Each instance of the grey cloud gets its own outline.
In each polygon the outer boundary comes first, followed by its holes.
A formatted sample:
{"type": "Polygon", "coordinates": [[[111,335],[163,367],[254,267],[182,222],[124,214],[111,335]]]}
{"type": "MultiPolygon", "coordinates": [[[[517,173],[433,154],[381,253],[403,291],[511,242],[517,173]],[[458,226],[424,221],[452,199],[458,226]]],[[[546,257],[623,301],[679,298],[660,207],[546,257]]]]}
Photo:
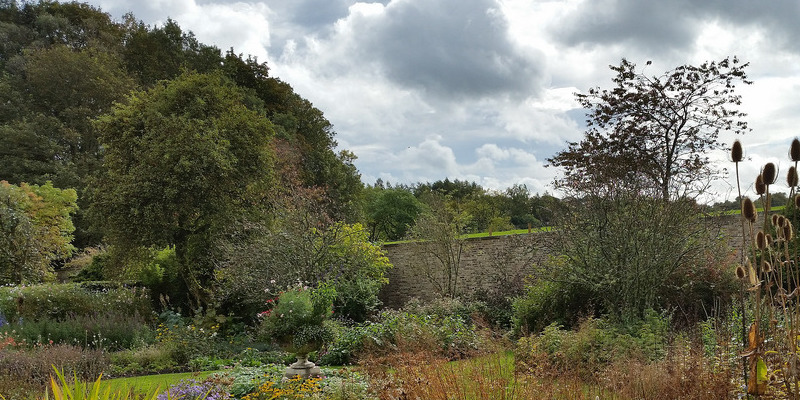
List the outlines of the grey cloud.
{"type": "Polygon", "coordinates": [[[507,30],[507,22],[498,9],[498,4],[492,0],[464,0],[456,2],[441,0],[429,0],[395,1],[388,4],[382,17],[372,20],[368,26],[359,26],[366,62],[378,61],[387,77],[400,86],[409,86],[424,90],[429,94],[439,97],[450,97],[454,96],[479,97],[511,92],[529,94],[542,72],[542,66],[517,51],[509,40],[507,30]]]}
{"type": "Polygon", "coordinates": [[[665,49],[676,50],[690,45],[695,36],[696,28],[694,21],[696,16],[685,1],[641,0],[606,0],[604,1],[586,1],[572,14],[567,16],[554,30],[553,38],[569,45],[603,45],[626,44],[635,46],[646,52],[656,51],[665,49]]]}
{"type": "Polygon", "coordinates": [[[720,0],[700,1],[678,0],[674,1],[654,0],[606,0],[602,1],[586,1],[573,13],[567,16],[553,31],[553,39],[568,45],[605,45],[624,44],[632,46],[645,53],[652,53],[665,50],[680,51],[691,46],[700,27],[700,21],[716,20],[722,23],[732,23],[738,25],[747,25],[768,30],[773,38],[782,45],[800,50],[800,26],[796,22],[800,16],[800,3],[793,0],[783,0],[759,2],[748,0],[720,0]]]}

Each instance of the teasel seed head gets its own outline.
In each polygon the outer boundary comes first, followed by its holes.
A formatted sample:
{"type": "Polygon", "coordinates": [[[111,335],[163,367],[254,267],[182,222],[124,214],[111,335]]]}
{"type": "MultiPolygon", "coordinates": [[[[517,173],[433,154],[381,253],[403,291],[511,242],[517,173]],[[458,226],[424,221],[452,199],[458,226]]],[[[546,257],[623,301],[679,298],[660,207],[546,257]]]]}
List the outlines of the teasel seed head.
{"type": "Polygon", "coordinates": [[[779,227],[783,227],[788,220],[782,215],[777,214],[775,215],[778,215],[777,222],[777,226],[779,227]]]}
{"type": "Polygon", "coordinates": [[[772,269],[771,263],[765,260],[764,260],[762,264],[762,269],[764,273],[769,273],[773,270],[772,269]]]}
{"type": "Polygon", "coordinates": [[[776,182],[777,174],[777,170],[774,163],[771,162],[764,165],[761,175],[763,176],[763,180],[765,185],[770,185],[776,182]]]}
{"type": "Polygon", "coordinates": [[[766,185],[764,181],[764,178],[762,174],[759,174],[756,179],[755,184],[755,186],[756,194],[760,196],[765,194],[766,192],[766,185]]]}
{"type": "Polygon", "coordinates": [[[765,235],[765,238],[767,247],[771,247],[774,242],[772,235],[768,233],[768,234],[765,235]]]}
{"type": "Polygon", "coordinates": [[[758,250],[764,250],[767,246],[767,240],[766,236],[763,231],[758,231],[756,235],[755,243],[758,250]]]}
{"type": "MultiPolygon", "coordinates": [[[[752,223],[756,221],[757,216],[757,212],[755,206],[753,202],[750,198],[745,197],[742,201],[741,214],[746,220],[752,223]]],[[[800,197],[800,195],[797,196],[800,197]]]]}
{"type": "Polygon", "coordinates": [[[791,241],[793,238],[793,227],[791,221],[787,219],[786,222],[783,227],[784,239],[787,241],[791,241]]]}
{"type": "Polygon", "coordinates": [[[779,215],[777,214],[773,214],[771,217],[771,222],[773,226],[778,226],[779,221],[778,223],[779,215]]]}
{"type": "Polygon", "coordinates": [[[790,149],[790,156],[791,160],[796,162],[800,160],[800,139],[796,138],[792,141],[790,149]]]}
{"type": "Polygon", "coordinates": [[[737,278],[742,280],[746,278],[746,272],[743,266],[739,265],[736,269],[736,274],[737,278]]]}
{"type": "MultiPolygon", "coordinates": [[[[740,141],[738,139],[734,141],[734,142],[731,149],[731,158],[734,163],[737,163],[743,161],[743,149],[740,141]]],[[[798,144],[799,152],[800,150],[800,141],[798,144]]]]}
{"type": "Polygon", "coordinates": [[[752,286],[756,286],[758,284],[759,280],[757,276],[757,273],[749,259],[746,262],[747,275],[752,286]]]}
{"type": "Polygon", "coordinates": [[[788,171],[787,176],[787,185],[790,187],[794,187],[798,186],[798,174],[796,168],[793,166],[791,166],[788,171]]]}
{"type": "Polygon", "coordinates": [[[799,194],[795,196],[793,200],[794,200],[794,204],[796,208],[800,208],[800,194],[799,194]]]}

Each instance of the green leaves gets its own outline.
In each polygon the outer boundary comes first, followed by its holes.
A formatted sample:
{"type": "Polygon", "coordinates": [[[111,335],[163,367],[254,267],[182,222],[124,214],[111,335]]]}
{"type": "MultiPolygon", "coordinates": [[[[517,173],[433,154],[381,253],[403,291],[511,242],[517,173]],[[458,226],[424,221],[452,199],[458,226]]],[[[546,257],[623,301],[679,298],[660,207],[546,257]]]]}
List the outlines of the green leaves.
{"type": "Polygon", "coordinates": [[[95,124],[106,147],[105,163],[108,173],[98,180],[92,209],[96,218],[103,218],[111,243],[123,246],[174,246],[193,286],[199,291],[211,278],[211,268],[203,258],[209,247],[212,234],[221,230],[241,214],[262,204],[271,194],[273,156],[270,147],[273,131],[271,123],[262,115],[243,105],[243,93],[219,74],[203,74],[187,73],[177,79],[131,96],[126,104],[118,106],[111,114],[99,118],[95,124]]]}
{"type": "Polygon", "coordinates": [[[0,272],[0,280],[1,284],[37,282],[47,279],[52,275],[51,261],[69,257],[74,250],[71,241],[75,228],[70,217],[77,209],[76,201],[77,197],[75,190],[54,188],[49,181],[43,186],[26,184],[12,185],[5,181],[0,181],[0,272]]]}

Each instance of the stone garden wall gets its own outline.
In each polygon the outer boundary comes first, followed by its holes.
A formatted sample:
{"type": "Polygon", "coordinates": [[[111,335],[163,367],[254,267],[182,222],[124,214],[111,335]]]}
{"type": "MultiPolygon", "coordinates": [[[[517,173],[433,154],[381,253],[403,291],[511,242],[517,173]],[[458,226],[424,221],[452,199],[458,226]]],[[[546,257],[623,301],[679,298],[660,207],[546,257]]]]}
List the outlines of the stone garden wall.
{"type": "MultiPolygon", "coordinates": [[[[461,293],[473,292],[477,290],[502,291],[503,285],[512,285],[518,283],[531,273],[535,265],[554,255],[553,243],[557,238],[557,234],[552,232],[538,232],[529,234],[478,238],[468,240],[462,252],[457,290],[461,293]]],[[[389,284],[384,287],[380,295],[385,306],[396,308],[400,307],[412,298],[429,299],[435,296],[438,291],[435,282],[444,282],[443,276],[429,275],[424,265],[435,265],[431,256],[425,256],[419,245],[414,243],[387,244],[383,247],[394,267],[388,272],[389,284]]],[[[732,252],[739,252],[742,246],[742,232],[741,217],[736,215],[704,219],[714,233],[725,238],[732,252]]]]}

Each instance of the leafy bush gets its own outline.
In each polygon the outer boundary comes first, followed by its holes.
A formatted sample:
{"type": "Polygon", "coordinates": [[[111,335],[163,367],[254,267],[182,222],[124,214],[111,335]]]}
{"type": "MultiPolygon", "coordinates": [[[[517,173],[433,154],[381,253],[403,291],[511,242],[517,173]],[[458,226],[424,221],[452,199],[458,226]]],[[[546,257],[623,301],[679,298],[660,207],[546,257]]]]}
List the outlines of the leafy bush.
{"type": "Polygon", "coordinates": [[[546,326],[550,324],[556,324],[569,327],[585,312],[591,308],[590,303],[584,295],[571,286],[563,284],[557,281],[545,280],[538,280],[527,286],[524,294],[514,299],[512,306],[513,311],[512,326],[514,333],[519,336],[540,332],[546,326]]]}
{"type": "Polygon", "coordinates": [[[108,312],[95,315],[71,315],[62,320],[41,319],[34,321],[27,321],[21,324],[7,324],[0,328],[1,331],[11,335],[18,340],[23,340],[30,345],[44,343],[67,344],[78,345],[83,347],[111,351],[126,349],[154,341],[154,335],[146,319],[138,314],[108,312]]]}
{"type": "Polygon", "coordinates": [[[111,364],[109,368],[111,375],[116,376],[126,376],[168,372],[178,370],[178,364],[173,358],[172,350],[167,346],[150,345],[139,348],[111,353],[109,355],[111,364]]]}
{"type": "Polygon", "coordinates": [[[148,316],[152,313],[147,290],[135,287],[126,287],[118,283],[87,282],[78,284],[50,284],[26,286],[0,287],[0,312],[10,322],[46,320],[63,320],[75,315],[86,316],[97,315],[106,313],[133,314],[137,313],[141,316],[148,316]]]}
{"type": "Polygon", "coordinates": [[[333,307],[336,313],[342,317],[358,323],[364,322],[371,316],[378,312],[382,303],[378,298],[378,293],[383,283],[373,279],[357,277],[354,279],[336,281],[336,296],[333,302],[333,307]]]}
{"type": "Polygon", "coordinates": [[[166,350],[172,360],[179,365],[187,365],[189,361],[197,357],[208,356],[223,353],[221,348],[222,344],[218,334],[219,326],[216,325],[206,328],[192,324],[186,324],[180,322],[176,324],[168,325],[163,323],[158,325],[156,339],[159,346],[166,350]]]}
{"type": "Polygon", "coordinates": [[[326,284],[317,288],[311,289],[299,286],[281,293],[276,302],[272,302],[273,307],[261,313],[262,319],[260,327],[260,336],[269,341],[276,341],[289,352],[306,353],[315,350],[333,338],[332,328],[326,322],[332,313],[332,301],[336,294],[335,290],[326,284]]]}
{"type": "Polygon", "coordinates": [[[365,353],[378,354],[412,350],[428,351],[439,356],[455,359],[479,353],[485,344],[474,326],[457,315],[420,315],[407,312],[384,311],[377,321],[348,327],[340,325],[336,340],[320,356],[319,363],[325,365],[349,365],[365,353]]]}
{"type": "Polygon", "coordinates": [[[605,319],[586,318],[575,330],[565,330],[556,324],[548,325],[539,335],[526,337],[519,340],[516,351],[516,361],[535,374],[542,374],[546,377],[561,376],[567,374],[576,374],[583,379],[592,379],[594,374],[615,362],[622,360],[636,360],[647,362],[663,359],[666,353],[669,319],[650,310],[643,319],[626,323],[612,323],[605,319]]]}

